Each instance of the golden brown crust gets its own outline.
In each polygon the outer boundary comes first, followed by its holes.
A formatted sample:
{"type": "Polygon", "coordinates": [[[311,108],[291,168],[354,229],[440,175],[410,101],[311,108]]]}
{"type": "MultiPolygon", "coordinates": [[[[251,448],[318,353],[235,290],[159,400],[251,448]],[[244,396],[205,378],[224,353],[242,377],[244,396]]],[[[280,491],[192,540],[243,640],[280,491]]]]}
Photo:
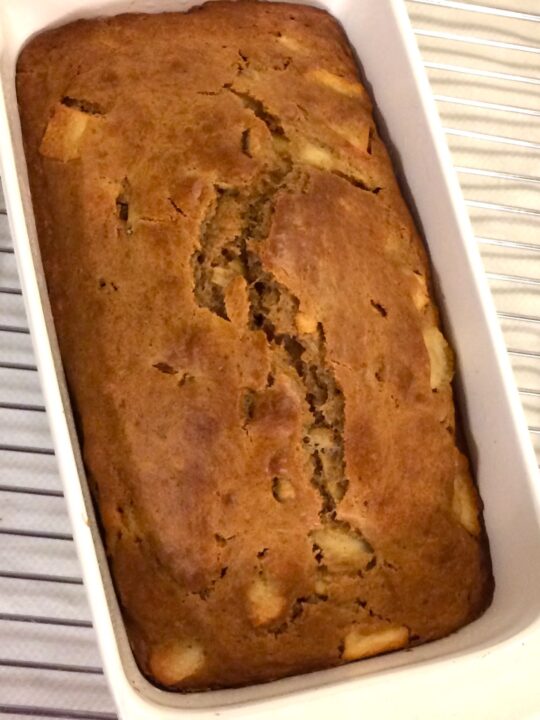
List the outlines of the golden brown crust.
{"type": "Polygon", "coordinates": [[[439,330],[437,311],[428,293],[429,273],[426,255],[401,196],[344,34],[331,16],[310,7],[242,1],[212,3],[187,14],[135,15],[79,22],[39,35],[23,50],[18,65],[18,96],[40,243],[63,361],[78,421],[85,462],[102,521],[109,558],[135,654],[144,673],[161,685],[183,690],[239,685],[329,666],[443,636],[478,616],[491,600],[492,581],[479,501],[465,459],[456,448],[451,379],[452,356],[439,330]]]}

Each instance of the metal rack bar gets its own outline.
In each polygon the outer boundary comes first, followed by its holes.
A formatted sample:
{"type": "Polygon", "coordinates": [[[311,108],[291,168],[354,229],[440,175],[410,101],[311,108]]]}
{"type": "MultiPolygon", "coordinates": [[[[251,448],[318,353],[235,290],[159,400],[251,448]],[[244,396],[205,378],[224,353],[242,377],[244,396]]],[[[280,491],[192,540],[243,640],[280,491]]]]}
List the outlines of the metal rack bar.
{"type": "Polygon", "coordinates": [[[35,372],[37,371],[37,366],[23,363],[0,361],[0,368],[3,369],[21,370],[35,372]]]}
{"type": "Polygon", "coordinates": [[[533,351],[509,348],[507,351],[510,355],[521,357],[532,358],[536,359],[540,358],[540,352],[536,351],[533,351]]]}
{"type": "Polygon", "coordinates": [[[518,392],[523,395],[527,396],[540,397],[540,390],[534,390],[526,388],[518,388],[518,392]]]}
{"type": "Polygon", "coordinates": [[[52,708],[37,708],[33,706],[0,704],[0,714],[21,715],[35,717],[52,718],[64,720],[117,720],[116,714],[105,712],[91,712],[75,710],[52,708]]]}
{"type": "Polygon", "coordinates": [[[40,662],[5,658],[0,658],[0,667],[5,667],[47,670],[53,671],[74,673],[103,675],[103,668],[96,667],[65,664],[40,662]]]}
{"type": "Polygon", "coordinates": [[[53,449],[47,448],[13,445],[4,444],[0,444],[0,451],[24,453],[44,455],[53,455],[55,454],[53,449]]]}
{"type": "Polygon", "coordinates": [[[482,5],[470,4],[467,2],[461,2],[457,0],[410,0],[411,2],[419,4],[438,6],[444,8],[460,10],[512,19],[536,22],[540,22],[540,15],[482,5]]]}
{"type": "Polygon", "coordinates": [[[497,311],[498,318],[505,319],[516,321],[521,321],[533,323],[540,323],[540,316],[533,316],[517,313],[508,312],[504,311],[497,311]]]}
{"type": "Polygon", "coordinates": [[[0,287],[0,294],[6,294],[13,295],[22,296],[22,292],[23,291],[18,288],[4,287],[0,287]]]}
{"type": "Polygon", "coordinates": [[[55,497],[62,498],[65,494],[60,490],[48,489],[34,488],[4,484],[0,484],[0,492],[35,495],[40,496],[55,497]]]}
{"type": "Polygon", "coordinates": [[[36,405],[20,403],[0,402],[0,409],[17,410],[39,412],[45,412],[46,410],[44,406],[40,405],[36,405]]]}
{"type": "Polygon", "coordinates": [[[92,628],[92,623],[87,620],[83,620],[60,618],[45,617],[30,615],[22,615],[11,613],[0,613],[0,621],[15,622],[50,625],[65,627],[69,627],[92,628]]]}
{"type": "Polygon", "coordinates": [[[423,65],[428,69],[463,74],[475,77],[479,77],[535,85],[540,85],[540,78],[512,74],[486,70],[477,69],[466,66],[456,65],[448,63],[426,62],[423,65]]]}
{"type": "Polygon", "coordinates": [[[15,528],[10,528],[0,527],[0,535],[6,535],[54,540],[68,541],[72,541],[74,537],[70,534],[30,530],[15,528]]]}
{"type": "Polygon", "coordinates": [[[503,273],[491,272],[486,272],[487,277],[491,280],[495,281],[499,281],[523,284],[525,285],[540,286],[540,278],[533,278],[526,276],[519,276],[511,275],[503,273]]]}
{"type": "Polygon", "coordinates": [[[540,111],[529,108],[506,104],[488,102],[486,101],[468,99],[441,94],[434,94],[434,99],[439,102],[454,104],[481,109],[493,110],[518,114],[528,115],[536,117],[540,116],[540,111]]]}
{"type": "Polygon", "coordinates": [[[476,236],[477,243],[483,244],[504,247],[511,249],[527,251],[528,252],[540,252],[540,244],[536,244],[504,239],[489,238],[476,236]]]}
{"type": "Polygon", "coordinates": [[[540,150],[540,143],[531,142],[525,140],[475,131],[453,128],[443,127],[444,132],[448,135],[468,138],[483,141],[505,144],[537,150],[540,150]]]}
{"type": "Polygon", "coordinates": [[[498,49],[512,50],[526,52],[536,54],[540,54],[540,47],[500,41],[496,41],[474,36],[457,34],[448,32],[419,29],[413,31],[419,37],[425,37],[438,39],[442,39],[487,47],[492,47],[498,49]]]}
{"type": "Polygon", "coordinates": [[[465,199],[465,203],[467,206],[481,209],[485,209],[513,214],[540,217],[540,209],[534,209],[502,204],[498,203],[465,199]]]}
{"type": "Polygon", "coordinates": [[[19,580],[26,580],[76,585],[82,585],[83,583],[81,578],[67,576],[32,573],[28,573],[8,571],[0,570],[0,578],[19,580]]]}
{"type": "Polygon", "coordinates": [[[0,332],[8,332],[22,334],[30,334],[28,328],[19,326],[1,325],[0,326],[0,332]]]}
{"type": "MultiPolygon", "coordinates": [[[[535,184],[540,184],[540,177],[533,176],[524,174],[510,173],[499,171],[482,169],[470,167],[459,166],[455,166],[455,170],[460,174],[465,174],[486,177],[491,177],[499,179],[509,180],[535,184]]],[[[540,112],[538,114],[540,117],[540,112]]]]}

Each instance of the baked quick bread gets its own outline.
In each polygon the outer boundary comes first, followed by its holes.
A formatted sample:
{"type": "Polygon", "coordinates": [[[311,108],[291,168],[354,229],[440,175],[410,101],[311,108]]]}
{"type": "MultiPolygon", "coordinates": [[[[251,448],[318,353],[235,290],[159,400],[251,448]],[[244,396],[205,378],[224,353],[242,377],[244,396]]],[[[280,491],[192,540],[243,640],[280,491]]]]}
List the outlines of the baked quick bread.
{"type": "Polygon", "coordinates": [[[130,640],[140,669],[158,685],[183,690],[238,686],[334,665],[442,637],[477,617],[491,601],[492,579],[480,501],[463,454],[456,448],[451,352],[441,332],[430,288],[428,261],[373,121],[371,104],[341,28],[328,14],[310,7],[247,1],[217,2],[185,14],[131,15],[77,22],[39,35],[23,51],[18,62],[18,97],[40,244],[55,322],[86,466],[130,640]]]}

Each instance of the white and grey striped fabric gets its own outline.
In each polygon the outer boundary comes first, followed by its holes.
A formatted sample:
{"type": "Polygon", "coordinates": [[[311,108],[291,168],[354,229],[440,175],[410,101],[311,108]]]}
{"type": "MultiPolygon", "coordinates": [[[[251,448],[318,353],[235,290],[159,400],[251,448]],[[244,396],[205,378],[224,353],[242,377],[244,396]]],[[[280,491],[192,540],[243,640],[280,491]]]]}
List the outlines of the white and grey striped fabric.
{"type": "MultiPolygon", "coordinates": [[[[462,185],[500,317],[537,453],[540,457],[540,7],[538,0],[486,0],[490,5],[446,0],[406,0],[462,185]]],[[[7,718],[35,717],[104,719],[116,716],[103,676],[57,471],[18,280],[4,203],[0,196],[0,714],[7,718]]]]}

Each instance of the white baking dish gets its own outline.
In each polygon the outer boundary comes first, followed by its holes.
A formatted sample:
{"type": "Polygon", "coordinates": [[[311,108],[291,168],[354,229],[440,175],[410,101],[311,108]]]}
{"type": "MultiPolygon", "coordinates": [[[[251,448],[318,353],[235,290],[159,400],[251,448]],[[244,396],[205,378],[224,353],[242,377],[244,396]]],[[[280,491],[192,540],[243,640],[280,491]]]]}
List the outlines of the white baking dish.
{"type": "Polygon", "coordinates": [[[118,609],[79,456],[41,268],[30,199],[15,96],[14,73],[17,55],[25,41],[40,30],[72,19],[124,11],[182,10],[199,3],[188,0],[3,0],[0,4],[1,58],[0,131],[5,192],[26,305],[61,474],[107,677],[120,715],[125,720],[160,720],[172,718],[314,718],[391,717],[423,719],[459,718],[519,720],[540,714],[540,695],[536,678],[540,661],[540,487],[535,460],[483,270],[402,0],[322,0],[317,3],[340,19],[358,53],[379,110],[400,171],[404,174],[430,248],[446,327],[459,356],[459,394],[475,469],[483,498],[497,586],[493,604],[481,619],[449,638],[422,647],[329,670],[244,689],[219,691],[185,696],[157,690],[142,677],[134,663],[118,609]]]}

